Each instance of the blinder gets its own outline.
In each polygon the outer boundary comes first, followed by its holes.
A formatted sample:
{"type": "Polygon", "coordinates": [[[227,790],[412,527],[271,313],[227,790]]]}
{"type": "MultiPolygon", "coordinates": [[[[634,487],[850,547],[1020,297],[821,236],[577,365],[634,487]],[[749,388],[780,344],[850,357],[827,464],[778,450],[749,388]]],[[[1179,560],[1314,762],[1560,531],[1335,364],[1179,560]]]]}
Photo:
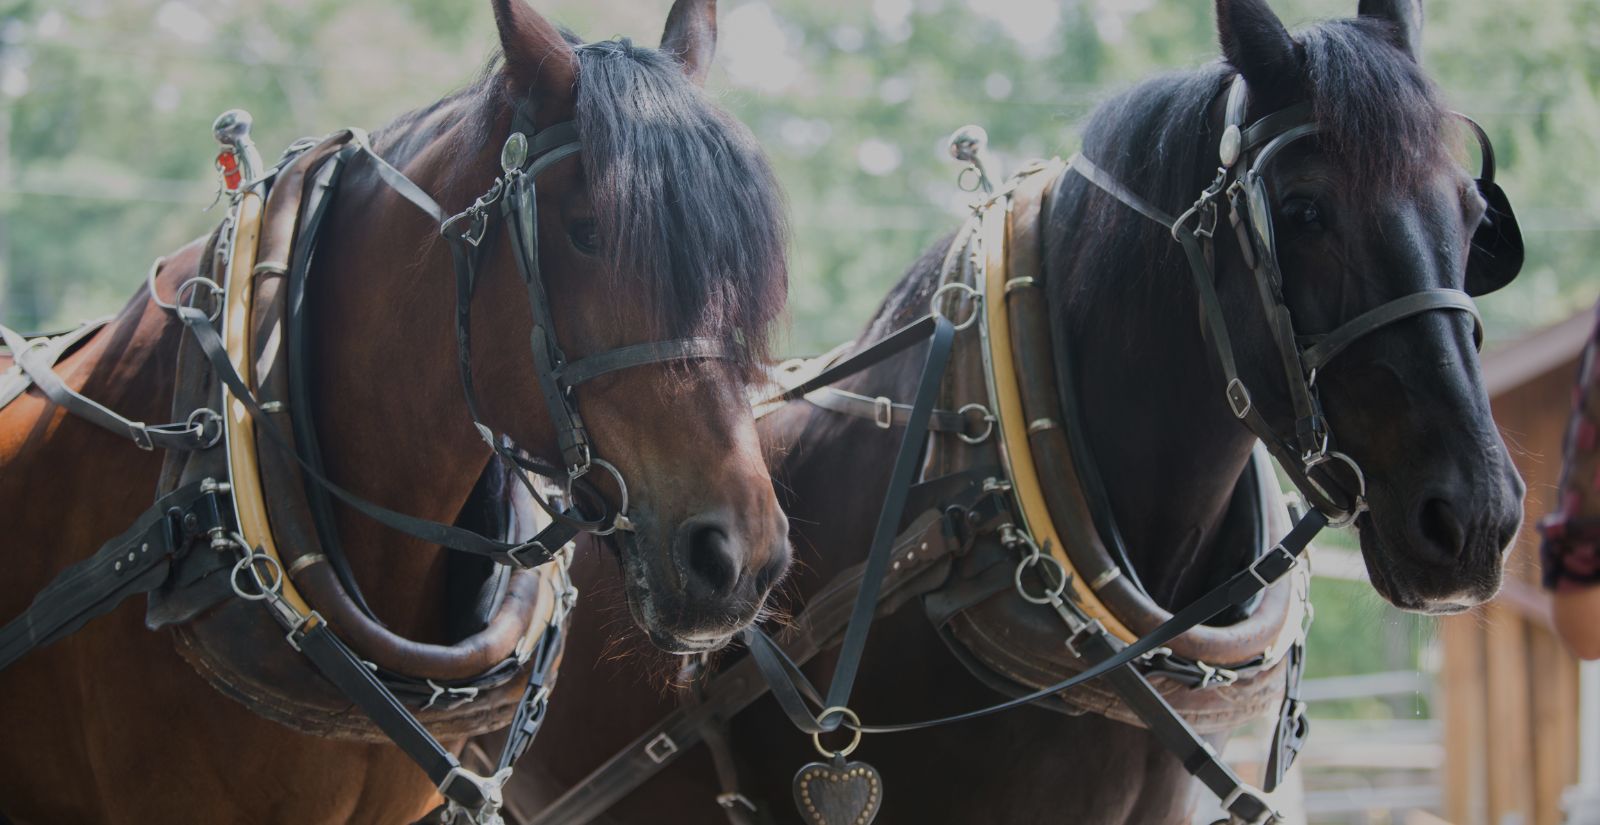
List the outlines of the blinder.
{"type": "Polygon", "coordinates": [[[1496,167],[1493,146],[1483,128],[1470,117],[1460,115],[1477,139],[1481,153],[1481,170],[1476,182],[1478,191],[1488,205],[1483,220],[1473,237],[1467,265],[1465,287],[1470,295],[1479,296],[1493,292],[1507,285],[1519,274],[1525,259],[1525,247],[1518,222],[1507,196],[1494,179],[1496,167]]]}

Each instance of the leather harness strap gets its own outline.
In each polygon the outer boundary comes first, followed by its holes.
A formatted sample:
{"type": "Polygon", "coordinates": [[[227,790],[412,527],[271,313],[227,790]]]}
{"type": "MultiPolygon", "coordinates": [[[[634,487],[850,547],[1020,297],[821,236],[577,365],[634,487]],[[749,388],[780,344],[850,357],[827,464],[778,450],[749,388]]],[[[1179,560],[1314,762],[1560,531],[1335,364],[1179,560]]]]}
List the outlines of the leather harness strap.
{"type": "MultiPolygon", "coordinates": [[[[912,405],[896,402],[884,396],[873,397],[829,387],[825,387],[808,393],[803,399],[809,403],[832,412],[872,421],[881,429],[907,426],[911,417],[912,405]]],[[[930,414],[927,429],[934,432],[968,433],[967,416],[954,410],[933,409],[930,414]]]]}
{"type": "Polygon", "coordinates": [[[110,611],[132,595],[147,592],[165,583],[172,560],[188,551],[193,542],[206,535],[198,527],[221,524],[221,489],[214,483],[205,487],[197,481],[163,496],[123,534],[105,543],[98,552],[66,569],[37,594],[27,610],[0,628],[0,672],[6,669],[31,650],[48,645],[81,627],[90,620],[110,611]]]}
{"type": "Polygon", "coordinates": [[[187,450],[200,449],[213,444],[220,433],[220,421],[211,416],[167,424],[151,425],[129,419],[72,389],[52,370],[53,358],[39,351],[16,331],[0,324],[0,339],[11,352],[15,364],[49,400],[76,416],[132,441],[142,449],[187,450]]]}
{"type": "MultiPolygon", "coordinates": [[[[755,661],[749,656],[707,675],[697,687],[697,701],[679,706],[523,825],[575,825],[590,822],[701,741],[709,725],[731,718],[772,689],[755,661]]],[[[890,613],[906,601],[941,585],[950,557],[961,552],[965,541],[955,524],[968,522],[967,512],[987,513],[981,503],[993,497],[982,489],[978,476],[993,473],[986,467],[981,473],[962,473],[917,485],[910,494],[908,510],[919,513],[901,533],[880,596],[879,615],[890,613]],[[948,503],[950,510],[940,510],[939,502],[948,503]]],[[[814,597],[779,639],[786,658],[803,663],[839,643],[866,566],[860,563],[839,575],[814,597]]],[[[725,783],[722,793],[738,792],[725,783]]]]}

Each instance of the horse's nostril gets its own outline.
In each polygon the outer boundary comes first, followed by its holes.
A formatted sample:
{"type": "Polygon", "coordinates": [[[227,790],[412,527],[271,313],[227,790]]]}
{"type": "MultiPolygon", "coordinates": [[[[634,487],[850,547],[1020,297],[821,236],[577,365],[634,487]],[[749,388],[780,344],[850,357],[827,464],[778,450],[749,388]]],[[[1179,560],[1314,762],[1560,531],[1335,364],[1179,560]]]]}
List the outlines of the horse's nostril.
{"type": "Polygon", "coordinates": [[[703,597],[722,597],[730,593],[739,579],[741,565],[725,529],[717,523],[686,524],[682,536],[682,550],[687,571],[687,588],[691,594],[703,597]]]}
{"type": "Polygon", "coordinates": [[[1431,498],[1423,502],[1417,515],[1421,549],[1437,563],[1455,563],[1465,547],[1466,533],[1465,528],[1452,506],[1445,499],[1431,498]]]}

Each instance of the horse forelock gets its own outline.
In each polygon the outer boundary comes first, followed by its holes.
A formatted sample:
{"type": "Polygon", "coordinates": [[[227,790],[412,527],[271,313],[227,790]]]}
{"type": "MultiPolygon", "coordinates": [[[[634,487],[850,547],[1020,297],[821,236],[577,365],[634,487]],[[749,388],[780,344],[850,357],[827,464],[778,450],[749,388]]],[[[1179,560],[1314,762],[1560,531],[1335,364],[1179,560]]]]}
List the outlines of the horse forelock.
{"type": "MultiPolygon", "coordinates": [[[[1451,113],[1436,86],[1412,57],[1392,43],[1391,34],[1380,21],[1359,18],[1323,21],[1294,33],[1302,62],[1301,99],[1309,101],[1319,126],[1318,147],[1358,185],[1364,197],[1380,197],[1416,183],[1452,161],[1451,113]]],[[[1215,174],[1220,127],[1214,109],[1236,72],[1221,61],[1197,69],[1168,73],[1143,82],[1111,98],[1093,112],[1084,130],[1083,153],[1128,187],[1174,216],[1185,211],[1215,174]]],[[[1064,237],[1071,261],[1109,261],[1119,277],[1074,279],[1051,299],[1058,322],[1096,318],[1096,309],[1130,299],[1163,303],[1160,274],[1184,266],[1182,252],[1161,226],[1137,214],[1073,174],[1061,180],[1052,237],[1064,237]]]]}
{"type": "Polygon", "coordinates": [[[582,158],[601,239],[612,267],[624,285],[638,284],[653,300],[663,335],[704,335],[738,341],[749,359],[765,357],[769,332],[787,297],[787,223],[780,191],[766,159],[749,131],[708,99],[672,56],[619,39],[580,46],[576,122],[584,148],[582,158]]]}
{"type": "Polygon", "coordinates": [[[1413,57],[1394,45],[1386,23],[1370,18],[1325,21],[1295,34],[1301,46],[1307,89],[1321,131],[1318,136],[1321,147],[1355,179],[1378,194],[1417,183],[1451,161],[1451,145],[1446,137],[1454,119],[1440,92],[1413,57]]]}

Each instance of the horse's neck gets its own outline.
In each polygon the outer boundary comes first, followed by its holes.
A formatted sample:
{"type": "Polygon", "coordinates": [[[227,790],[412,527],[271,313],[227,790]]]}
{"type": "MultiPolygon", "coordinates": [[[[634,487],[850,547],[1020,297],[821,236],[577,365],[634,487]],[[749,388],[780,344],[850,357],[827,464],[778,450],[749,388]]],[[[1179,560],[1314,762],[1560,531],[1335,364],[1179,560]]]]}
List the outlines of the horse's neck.
{"type": "MultiPolygon", "coordinates": [[[[1186,603],[1203,591],[1218,568],[1244,550],[1216,542],[1236,484],[1249,458],[1254,438],[1226,412],[1198,326],[1197,314],[1186,289],[1129,288],[1114,305],[1070,313],[1062,339],[1072,355],[1083,427],[1132,564],[1151,593],[1167,606],[1186,603]]],[[[1069,277],[1126,277],[1121,267],[1097,267],[1091,262],[1069,277]]],[[[1149,273],[1158,284],[1186,284],[1191,275],[1184,270],[1149,273]]]]}
{"type": "MultiPolygon", "coordinates": [[[[455,285],[448,249],[431,220],[380,182],[366,159],[357,157],[345,174],[324,227],[308,284],[307,302],[315,364],[313,414],[328,474],[350,489],[389,508],[420,517],[449,522],[459,513],[487,459],[488,451],[470,427],[461,389],[454,331],[455,285]]],[[[441,552],[340,507],[338,526],[342,546],[377,615],[400,632],[426,638],[438,622],[441,552]]],[[[451,181],[479,181],[492,177],[481,154],[455,153],[447,143],[458,135],[449,131],[431,145],[403,134],[379,148],[447,208],[469,195],[448,190],[451,181]]],[[[413,128],[426,128],[436,112],[413,128]]]]}

